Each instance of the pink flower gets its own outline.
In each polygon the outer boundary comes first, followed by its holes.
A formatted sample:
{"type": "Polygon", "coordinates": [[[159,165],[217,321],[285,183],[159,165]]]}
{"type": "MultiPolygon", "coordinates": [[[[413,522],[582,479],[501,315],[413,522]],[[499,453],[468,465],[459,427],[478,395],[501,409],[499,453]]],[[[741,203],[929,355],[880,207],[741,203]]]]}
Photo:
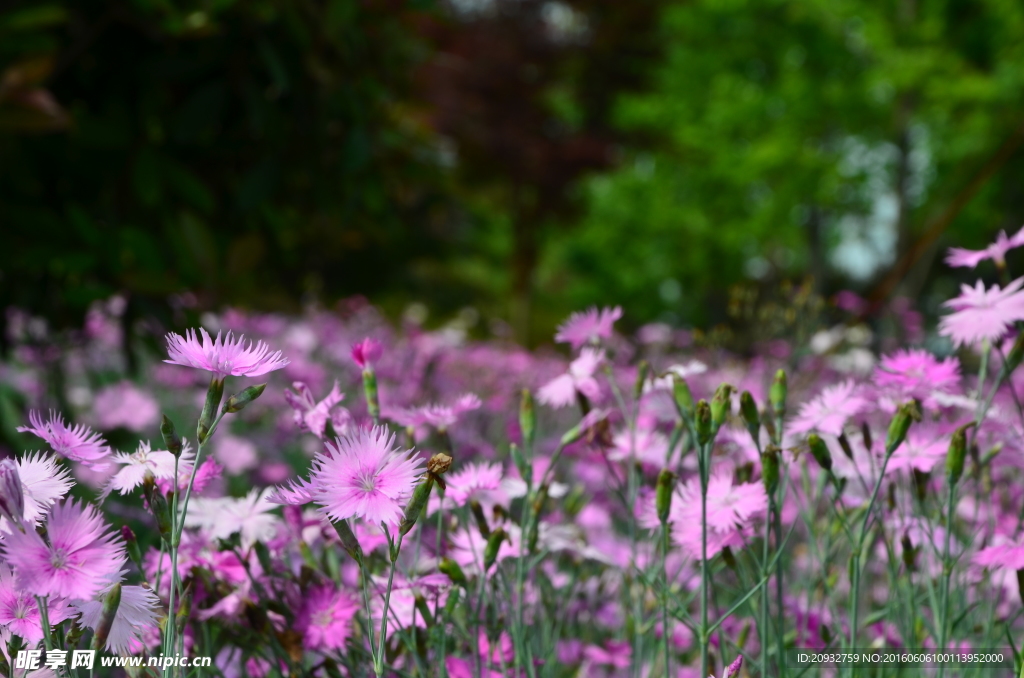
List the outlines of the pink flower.
{"type": "MultiPolygon", "coordinates": [[[[122,495],[127,495],[142,484],[147,474],[151,474],[156,479],[173,479],[175,470],[175,457],[171,452],[164,450],[152,450],[148,441],[140,441],[137,451],[133,453],[116,453],[112,461],[123,466],[111,479],[101,496],[106,496],[115,490],[122,495]]],[[[186,440],[178,462],[179,471],[185,469],[190,471],[194,456],[186,440]]]]}
{"type": "Polygon", "coordinates": [[[933,354],[921,349],[901,349],[882,358],[875,373],[875,382],[879,387],[896,389],[903,398],[914,397],[924,400],[936,391],[945,391],[960,381],[959,364],[954,357],[940,361],[933,354]]]}
{"type": "Polygon", "coordinates": [[[938,464],[944,462],[948,449],[949,444],[948,433],[943,435],[936,431],[920,426],[911,427],[905,440],[893,453],[886,468],[887,473],[898,470],[907,470],[914,469],[924,472],[930,471],[938,464]]]}
{"type": "Polygon", "coordinates": [[[622,307],[604,308],[599,311],[596,306],[582,312],[575,312],[559,327],[554,340],[560,343],[570,343],[574,351],[585,344],[609,338],[612,333],[614,323],[622,317],[622,307]]]}
{"type": "Polygon", "coordinates": [[[100,389],[94,400],[93,407],[97,424],[100,428],[108,430],[121,427],[140,433],[159,420],[159,404],[153,396],[137,387],[128,380],[100,389]]]}
{"type": "Polygon", "coordinates": [[[1005,231],[1001,230],[993,243],[984,249],[977,251],[954,247],[949,249],[946,260],[947,264],[952,267],[966,267],[975,268],[981,261],[992,259],[1000,269],[1005,266],[1005,255],[1010,250],[1024,245],[1024,227],[1011,237],[1007,237],[1005,231]]]}
{"type": "Polygon", "coordinates": [[[49,545],[34,531],[8,533],[0,547],[5,558],[15,570],[19,587],[34,595],[66,597],[72,599],[88,599],[93,597],[119,573],[126,560],[124,549],[93,506],[71,502],[64,502],[53,507],[47,519],[46,527],[49,545]]]}
{"type": "Polygon", "coordinates": [[[601,394],[599,384],[593,375],[604,359],[605,355],[602,350],[590,348],[584,348],[579,357],[571,363],[568,372],[556,378],[540,388],[538,392],[538,400],[542,403],[558,408],[564,407],[575,402],[577,391],[592,401],[598,400],[601,394]]]}
{"type": "Polygon", "coordinates": [[[422,459],[408,457],[408,451],[401,451],[395,445],[395,436],[382,427],[375,427],[371,430],[361,430],[343,439],[336,445],[331,442],[325,443],[328,452],[314,457],[311,477],[314,499],[331,519],[336,520],[359,517],[376,524],[381,522],[396,526],[403,516],[403,503],[412,493],[424,466],[422,459]]]}
{"type": "Polygon", "coordinates": [[[382,356],[383,350],[382,344],[377,340],[370,338],[364,338],[363,340],[352,347],[351,356],[354,362],[362,369],[372,369],[374,363],[382,356]]]}
{"type": "Polygon", "coordinates": [[[296,629],[303,634],[303,646],[310,650],[319,651],[327,651],[343,648],[351,632],[352,621],[360,606],[357,600],[345,593],[337,590],[330,584],[310,590],[307,594],[296,620],[296,629]]]}
{"type": "MultiPolygon", "coordinates": [[[[344,399],[344,395],[340,391],[338,382],[336,379],[332,389],[323,400],[316,402],[308,386],[301,382],[293,382],[294,393],[289,390],[284,390],[284,397],[294,411],[295,424],[302,430],[308,430],[319,438],[323,438],[327,422],[331,418],[331,410],[344,399]]],[[[337,432],[341,433],[339,424],[344,423],[347,417],[347,411],[341,410],[346,414],[337,418],[337,422],[332,421],[337,432]]]]}
{"type": "Polygon", "coordinates": [[[281,522],[281,518],[269,512],[276,509],[277,505],[269,501],[267,496],[271,491],[267,488],[254,488],[243,498],[222,497],[194,499],[185,518],[185,526],[190,527],[199,527],[213,539],[219,538],[226,539],[236,532],[240,534],[240,540],[243,548],[247,549],[257,541],[265,542],[274,536],[281,522]]]}
{"type": "Polygon", "coordinates": [[[802,406],[799,413],[789,426],[789,433],[798,434],[813,431],[837,436],[841,434],[846,421],[862,411],[868,404],[867,399],[859,395],[857,387],[851,380],[842,383],[826,387],[816,398],[802,406]]]}
{"type": "Polygon", "coordinates": [[[956,346],[976,344],[984,340],[994,341],[1000,338],[1015,321],[1024,320],[1024,292],[1019,290],[1024,283],[1024,277],[1012,282],[1003,290],[996,284],[986,291],[983,282],[979,280],[973,288],[966,285],[961,285],[961,295],[944,303],[944,305],[954,309],[953,313],[945,316],[940,320],[939,333],[950,337],[956,346]]]}
{"type": "Polygon", "coordinates": [[[478,397],[472,393],[461,396],[453,405],[446,405],[434,404],[418,408],[408,409],[396,409],[387,413],[388,418],[403,426],[411,427],[428,426],[438,429],[446,429],[455,424],[463,413],[479,409],[482,404],[478,397]]]}
{"type": "Polygon", "coordinates": [[[500,489],[503,472],[501,465],[497,463],[476,462],[464,465],[458,472],[448,475],[446,497],[450,499],[458,506],[464,506],[472,499],[480,499],[480,493],[487,494],[500,489]]]}
{"type": "Polygon", "coordinates": [[[18,472],[22,486],[24,501],[23,521],[27,525],[35,527],[56,501],[66,495],[74,483],[70,480],[70,473],[59,465],[56,458],[38,452],[32,455],[27,455],[17,460],[18,472]]]}
{"type": "Polygon", "coordinates": [[[992,546],[979,550],[971,560],[976,565],[993,569],[1007,569],[1016,571],[1024,568],[1024,544],[1018,541],[992,546]]]}
{"type": "MultiPolygon", "coordinates": [[[[17,584],[14,573],[8,564],[0,562],[0,626],[6,627],[12,633],[26,640],[31,645],[37,644],[43,637],[41,618],[36,598],[17,584]]],[[[57,624],[71,616],[63,599],[51,599],[47,601],[48,621],[52,624],[57,624]]]]}
{"type": "Polygon", "coordinates": [[[278,504],[300,506],[312,502],[314,489],[313,484],[303,478],[299,478],[291,481],[288,485],[281,487],[276,487],[267,497],[267,501],[278,504]]]}
{"type": "Polygon", "coordinates": [[[254,345],[250,342],[246,347],[243,335],[235,339],[230,331],[223,339],[219,331],[216,339],[212,339],[205,329],[200,328],[202,339],[201,344],[194,330],[187,330],[185,337],[170,332],[166,338],[170,359],[163,362],[210,371],[217,377],[236,376],[256,377],[285,367],[290,362],[278,351],[272,354],[266,343],[261,341],[254,345]]]}
{"type": "Polygon", "coordinates": [[[108,467],[107,459],[112,451],[102,436],[81,424],[72,428],[65,425],[61,416],[52,410],[49,420],[44,422],[40,414],[35,411],[30,411],[29,418],[31,426],[16,428],[20,432],[29,432],[45,440],[55,451],[72,460],[78,461],[95,470],[102,471],[108,467]]]}
{"type": "MultiPolygon", "coordinates": [[[[151,590],[138,586],[122,586],[119,604],[105,646],[107,651],[119,655],[129,654],[133,643],[141,643],[145,631],[157,629],[157,610],[160,604],[159,598],[151,590]]],[[[79,620],[82,625],[94,630],[101,620],[104,591],[94,599],[76,602],[71,605],[79,613],[79,620]]]]}

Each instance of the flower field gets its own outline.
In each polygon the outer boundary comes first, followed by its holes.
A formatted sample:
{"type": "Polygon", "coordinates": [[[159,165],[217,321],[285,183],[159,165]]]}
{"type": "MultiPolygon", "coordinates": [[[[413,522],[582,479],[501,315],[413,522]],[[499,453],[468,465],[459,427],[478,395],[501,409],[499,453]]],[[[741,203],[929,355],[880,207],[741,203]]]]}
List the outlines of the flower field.
{"type": "Polygon", "coordinates": [[[95,306],[79,332],[54,337],[31,315],[9,310],[11,360],[0,365],[0,407],[26,443],[0,462],[0,674],[7,676],[162,675],[195,676],[449,676],[453,678],[633,676],[997,676],[1021,672],[1024,496],[1024,281],[1006,268],[1005,253],[1024,243],[1023,231],[978,252],[953,249],[946,262],[1001,281],[966,286],[948,302],[929,346],[908,309],[903,345],[874,343],[855,315],[804,342],[767,341],[745,357],[702,345],[687,331],[650,324],[631,337],[616,331],[629,309],[595,308],[572,315],[553,333],[555,348],[531,352],[507,342],[470,340],[456,328],[428,331],[409,321],[398,329],[363,302],[291,317],[228,310],[156,343],[139,338],[166,334],[147,326],[125,337],[119,297],[95,306]],[[60,657],[87,648],[104,655],[212,657],[211,667],[74,668],[60,657]]]}

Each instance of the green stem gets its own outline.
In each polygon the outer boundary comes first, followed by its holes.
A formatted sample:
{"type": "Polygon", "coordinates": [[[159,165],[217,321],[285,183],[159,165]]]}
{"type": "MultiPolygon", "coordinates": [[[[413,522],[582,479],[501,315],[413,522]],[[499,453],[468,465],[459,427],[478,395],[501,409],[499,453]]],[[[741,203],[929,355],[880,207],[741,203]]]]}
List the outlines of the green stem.
{"type": "Polygon", "coordinates": [[[701,676],[708,676],[709,662],[708,604],[709,592],[709,577],[707,551],[707,503],[708,483],[706,469],[710,448],[710,443],[701,446],[699,468],[701,484],[701,529],[702,533],[701,546],[701,584],[700,617],[700,636],[701,676]]]}
{"type": "MultiPolygon", "coordinates": [[[[384,670],[385,645],[386,641],[387,621],[394,576],[396,568],[397,557],[400,551],[404,537],[404,535],[400,533],[398,537],[397,546],[394,547],[391,553],[391,562],[387,587],[386,591],[378,641],[378,652],[374,662],[374,667],[377,678],[381,678],[384,670]]],[[[386,526],[385,531],[388,537],[389,547],[393,546],[391,538],[386,526]]]]}
{"type": "MultiPolygon", "coordinates": [[[[947,516],[944,541],[943,558],[943,580],[942,584],[938,636],[938,646],[935,651],[941,652],[945,651],[947,641],[949,608],[949,593],[952,570],[950,559],[950,545],[955,499],[956,482],[950,482],[947,497],[947,516]]],[[[943,678],[945,670],[945,664],[940,662],[938,674],[938,678],[943,678]]]]}
{"type": "Polygon", "coordinates": [[[662,599],[662,615],[664,646],[664,653],[665,673],[666,677],[671,676],[671,654],[670,650],[671,636],[671,622],[668,611],[668,598],[670,593],[667,566],[667,556],[669,548],[669,530],[667,521],[662,521],[662,555],[661,560],[662,572],[664,579],[664,589],[662,599]]]}

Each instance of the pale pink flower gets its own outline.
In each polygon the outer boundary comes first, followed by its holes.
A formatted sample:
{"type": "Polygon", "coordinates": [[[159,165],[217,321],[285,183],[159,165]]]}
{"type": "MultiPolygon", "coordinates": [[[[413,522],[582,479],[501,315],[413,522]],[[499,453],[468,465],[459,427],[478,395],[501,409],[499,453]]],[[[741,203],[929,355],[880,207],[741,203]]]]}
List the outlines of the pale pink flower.
{"type": "Polygon", "coordinates": [[[475,410],[480,408],[482,404],[479,398],[473,394],[467,394],[462,396],[451,405],[432,404],[427,406],[409,409],[395,409],[386,413],[386,417],[403,426],[410,427],[428,426],[442,430],[455,424],[460,416],[466,412],[475,410]]]}
{"type": "Polygon", "coordinates": [[[359,602],[349,594],[335,589],[333,585],[326,585],[308,590],[296,620],[296,628],[303,636],[303,646],[309,650],[318,651],[336,650],[344,647],[351,633],[352,621],[360,607],[359,602]]]}
{"type": "Polygon", "coordinates": [[[30,427],[17,427],[18,432],[29,432],[43,439],[58,453],[74,461],[78,461],[95,470],[102,471],[110,465],[106,462],[112,450],[101,436],[82,424],[72,427],[65,425],[62,418],[58,413],[51,411],[49,420],[43,421],[41,414],[34,411],[29,412],[30,427]]]}
{"type": "Polygon", "coordinates": [[[473,499],[479,500],[482,495],[488,495],[501,487],[503,472],[501,465],[497,463],[477,462],[464,465],[458,471],[447,476],[447,487],[446,496],[457,506],[463,506],[473,499]]]}
{"type": "Polygon", "coordinates": [[[986,290],[983,282],[979,280],[973,288],[967,285],[961,285],[961,295],[944,303],[955,311],[941,318],[939,326],[939,333],[952,339],[955,346],[978,344],[983,340],[994,341],[1002,337],[1015,321],[1024,320],[1024,291],[1019,290],[1024,283],[1024,278],[1018,278],[1002,290],[997,284],[986,290]]]}
{"type": "Polygon", "coordinates": [[[605,357],[604,351],[591,348],[584,348],[580,356],[570,364],[568,372],[556,378],[540,388],[537,397],[540,402],[557,408],[565,407],[575,402],[577,391],[592,401],[599,400],[601,395],[599,383],[593,376],[605,357]]]}
{"type": "Polygon", "coordinates": [[[174,364],[210,371],[217,377],[236,376],[257,377],[284,367],[290,363],[279,351],[271,353],[267,344],[261,340],[255,346],[251,341],[246,347],[243,335],[235,339],[230,331],[223,339],[220,332],[213,340],[204,328],[200,328],[201,343],[194,329],[187,330],[185,338],[172,332],[166,336],[169,358],[165,363],[174,364]]]}
{"type": "Polygon", "coordinates": [[[126,561],[124,547],[93,506],[71,502],[64,502],[53,507],[45,523],[49,545],[35,531],[13,532],[7,535],[1,546],[5,558],[14,568],[19,586],[33,595],[65,597],[71,599],[90,599],[115,578],[126,561]]]}
{"type": "Polygon", "coordinates": [[[68,471],[62,468],[55,457],[45,456],[40,452],[17,459],[17,463],[24,496],[24,509],[23,520],[26,525],[36,526],[55,502],[66,495],[74,484],[68,471]]]}
{"type": "Polygon", "coordinates": [[[337,433],[343,434],[340,424],[344,424],[347,419],[348,412],[341,408],[341,413],[337,413],[335,422],[332,417],[332,409],[345,398],[340,391],[338,381],[335,380],[333,387],[329,393],[323,400],[316,402],[312,393],[308,386],[301,382],[294,382],[293,387],[296,391],[284,390],[284,397],[294,411],[295,424],[302,430],[308,430],[319,438],[323,439],[327,421],[331,419],[337,433]]]}
{"type": "MultiPolygon", "coordinates": [[[[157,616],[160,600],[150,589],[139,586],[122,586],[120,601],[105,646],[108,652],[119,655],[129,654],[134,643],[141,643],[145,632],[157,628],[157,616]]],[[[80,624],[94,630],[99,623],[102,615],[103,599],[109,587],[93,599],[75,602],[70,606],[78,612],[80,624]]]]}
{"type": "Polygon", "coordinates": [[[915,469],[922,472],[929,472],[938,464],[943,463],[947,455],[949,443],[949,433],[943,434],[929,427],[915,426],[910,429],[904,442],[894,451],[886,467],[886,472],[915,469]]]}
{"type": "Polygon", "coordinates": [[[254,443],[247,438],[234,435],[226,432],[219,432],[213,443],[213,455],[229,474],[235,475],[259,466],[259,458],[258,449],[254,443]]]}
{"type": "Polygon", "coordinates": [[[96,422],[100,428],[108,430],[121,427],[141,433],[160,419],[159,404],[153,396],[137,387],[129,381],[123,381],[100,389],[93,402],[93,410],[96,422]]]}
{"type": "Polygon", "coordinates": [[[840,435],[847,420],[861,412],[868,404],[868,400],[860,395],[857,385],[850,380],[824,388],[817,397],[802,406],[798,414],[788,427],[788,432],[792,434],[806,433],[812,431],[833,435],[840,435]]]}
{"type": "Polygon", "coordinates": [[[288,485],[284,486],[275,487],[271,493],[266,497],[268,501],[276,504],[300,506],[309,503],[313,501],[313,496],[314,488],[311,482],[302,478],[298,478],[291,481],[288,485]]]}
{"type": "MultiPolygon", "coordinates": [[[[193,493],[200,493],[212,482],[221,476],[224,469],[214,458],[206,458],[196,471],[192,486],[193,493]]],[[[179,462],[179,469],[177,486],[179,491],[183,491],[187,488],[192,472],[193,457],[179,462]]],[[[157,487],[165,494],[170,493],[174,487],[173,477],[161,477],[156,479],[157,487]]]]}
{"type": "Polygon", "coordinates": [[[596,306],[582,312],[575,312],[559,327],[554,340],[560,343],[569,343],[575,350],[588,343],[594,342],[611,337],[614,323],[623,316],[621,307],[605,308],[599,310],[596,306]]]}
{"type": "Polygon", "coordinates": [[[351,356],[354,362],[362,369],[372,369],[374,363],[378,361],[383,353],[383,345],[378,341],[371,338],[364,338],[363,340],[352,347],[351,356]]]}
{"type": "Polygon", "coordinates": [[[395,445],[395,436],[384,427],[375,427],[370,430],[361,430],[340,440],[337,444],[325,442],[327,452],[314,458],[311,480],[314,490],[314,500],[332,520],[360,517],[372,523],[386,523],[395,527],[402,518],[405,499],[409,498],[424,467],[423,459],[408,457],[408,451],[399,450],[395,445]]]}
{"type": "Polygon", "coordinates": [[[992,259],[1000,269],[1005,265],[1005,255],[1010,250],[1024,245],[1024,227],[1011,237],[1007,237],[1005,230],[1001,230],[996,237],[996,240],[984,249],[978,251],[955,247],[949,249],[946,259],[947,266],[955,267],[965,267],[976,268],[979,263],[987,259],[992,259]]]}
{"type": "MultiPolygon", "coordinates": [[[[17,583],[14,573],[7,563],[0,562],[0,627],[5,627],[14,634],[26,640],[30,646],[38,643],[43,637],[41,618],[36,598],[17,583]]],[[[49,598],[47,602],[48,622],[56,625],[70,616],[65,601],[60,598],[49,598]]]]}
{"type": "Polygon", "coordinates": [[[916,398],[924,400],[936,391],[947,391],[959,382],[960,376],[958,361],[952,357],[941,361],[929,352],[921,349],[900,349],[894,353],[883,357],[880,361],[874,377],[876,384],[880,387],[897,391],[902,398],[916,398]]]}
{"type": "MultiPolygon", "coordinates": [[[[101,496],[105,497],[114,491],[126,496],[142,484],[148,473],[156,479],[173,479],[175,470],[175,457],[171,452],[164,450],[152,450],[149,441],[140,441],[138,449],[133,453],[118,453],[113,456],[113,461],[122,466],[110,480],[101,496]]],[[[178,463],[179,471],[186,470],[190,472],[194,456],[187,441],[185,441],[178,463]]]]}
{"type": "Polygon", "coordinates": [[[266,542],[276,534],[281,518],[269,512],[277,508],[276,504],[269,501],[270,488],[253,488],[245,497],[239,498],[226,497],[208,498],[194,498],[190,504],[188,513],[185,517],[185,526],[201,528],[211,539],[225,539],[238,532],[242,546],[247,549],[257,541],[266,542]]]}

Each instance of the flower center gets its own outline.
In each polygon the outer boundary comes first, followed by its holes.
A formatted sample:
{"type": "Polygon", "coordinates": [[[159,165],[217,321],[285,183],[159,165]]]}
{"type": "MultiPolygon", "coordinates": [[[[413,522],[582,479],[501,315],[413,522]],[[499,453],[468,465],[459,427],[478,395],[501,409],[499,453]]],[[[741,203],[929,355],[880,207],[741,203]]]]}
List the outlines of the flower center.
{"type": "Polygon", "coordinates": [[[362,477],[361,482],[361,486],[364,491],[368,493],[374,492],[377,488],[377,479],[375,475],[371,474],[367,474],[362,477]]]}
{"type": "Polygon", "coordinates": [[[68,560],[68,555],[64,549],[56,549],[51,556],[50,562],[53,567],[57,569],[65,568],[68,560]]]}

